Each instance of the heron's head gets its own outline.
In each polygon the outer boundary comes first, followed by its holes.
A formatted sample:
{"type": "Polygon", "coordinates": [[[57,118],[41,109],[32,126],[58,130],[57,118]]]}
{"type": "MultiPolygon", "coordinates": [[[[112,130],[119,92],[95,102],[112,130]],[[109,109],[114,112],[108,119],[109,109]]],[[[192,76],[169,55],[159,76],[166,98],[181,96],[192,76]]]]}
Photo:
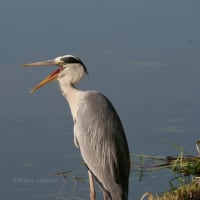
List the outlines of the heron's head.
{"type": "Polygon", "coordinates": [[[50,66],[54,65],[58,66],[58,69],[57,69],[50,74],[37,85],[30,91],[33,92],[35,91],[46,84],[46,83],[57,80],[63,80],[67,83],[72,84],[74,84],[81,80],[81,79],[84,75],[88,73],[86,68],[82,61],[77,57],[72,55],[64,55],[51,60],[41,61],[43,62],[36,62],[22,65],[25,67],[36,66],[50,66]]]}

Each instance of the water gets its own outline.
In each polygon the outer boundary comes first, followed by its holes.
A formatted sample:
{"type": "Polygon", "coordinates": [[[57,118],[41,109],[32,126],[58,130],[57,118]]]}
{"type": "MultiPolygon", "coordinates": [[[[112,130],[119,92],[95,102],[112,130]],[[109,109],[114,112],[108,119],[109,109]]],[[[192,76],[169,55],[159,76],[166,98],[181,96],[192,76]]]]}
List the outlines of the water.
{"type": "MultiPolygon", "coordinates": [[[[125,128],[131,152],[136,154],[159,155],[175,155],[179,153],[173,144],[183,146],[188,153],[195,154],[194,142],[199,139],[200,97],[199,89],[200,79],[200,70],[199,53],[200,47],[199,28],[199,2],[179,1],[168,2],[152,1],[130,1],[126,2],[106,1],[66,1],[62,0],[45,2],[20,0],[15,2],[1,0],[0,5],[0,22],[1,28],[0,37],[1,43],[0,48],[1,54],[0,93],[1,101],[0,124],[1,128],[0,141],[0,171],[1,179],[0,193],[2,199],[60,199],[64,197],[68,199],[77,197],[88,200],[88,191],[87,172],[82,165],[79,150],[74,147],[71,116],[67,105],[59,90],[56,83],[51,83],[33,94],[29,94],[29,90],[51,71],[53,67],[22,69],[18,66],[24,63],[52,58],[66,54],[74,54],[79,56],[87,66],[90,75],[78,85],[83,89],[95,89],[104,93],[113,103],[118,111],[125,128]],[[54,175],[61,170],[72,171],[68,176],[66,185],[64,185],[63,178],[54,175]],[[77,177],[86,178],[82,181],[74,181],[77,177]]],[[[130,199],[138,199],[145,191],[158,192],[170,189],[168,183],[172,176],[168,170],[147,175],[139,183],[137,174],[132,173],[130,180],[130,199]]],[[[97,199],[101,199],[100,191],[97,199]]]]}

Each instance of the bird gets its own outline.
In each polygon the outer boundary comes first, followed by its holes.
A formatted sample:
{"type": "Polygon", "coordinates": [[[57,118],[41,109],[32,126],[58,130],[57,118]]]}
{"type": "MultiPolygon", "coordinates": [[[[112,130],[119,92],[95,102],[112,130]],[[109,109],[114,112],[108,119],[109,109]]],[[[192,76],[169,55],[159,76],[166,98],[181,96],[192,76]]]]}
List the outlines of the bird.
{"type": "Polygon", "coordinates": [[[74,143],[76,147],[80,149],[81,155],[88,171],[90,190],[90,199],[92,200],[96,199],[96,195],[94,187],[94,180],[99,184],[102,191],[104,200],[128,200],[128,193],[130,169],[130,154],[127,140],[122,123],[116,110],[109,99],[100,92],[93,90],[79,90],[76,85],[88,72],[86,67],[79,57],[72,55],[65,55],[54,58],[56,59],[37,62],[22,65],[25,67],[38,66],[49,66],[54,65],[59,67],[45,78],[30,91],[34,92],[46,84],[53,81],[58,81],[58,84],[63,95],[66,99],[69,105],[74,125],[74,143]]]}

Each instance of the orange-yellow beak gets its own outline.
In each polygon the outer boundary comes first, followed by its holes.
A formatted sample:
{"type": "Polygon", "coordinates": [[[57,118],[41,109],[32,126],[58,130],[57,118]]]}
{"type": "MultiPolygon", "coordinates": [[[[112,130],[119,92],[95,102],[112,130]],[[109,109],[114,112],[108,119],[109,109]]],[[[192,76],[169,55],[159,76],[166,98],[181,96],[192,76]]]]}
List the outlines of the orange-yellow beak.
{"type": "Polygon", "coordinates": [[[58,67],[58,69],[54,71],[50,74],[38,84],[30,91],[31,93],[35,91],[49,82],[51,82],[57,79],[59,74],[62,70],[62,68],[58,65],[59,64],[54,61],[56,60],[46,60],[48,61],[37,62],[21,65],[24,67],[39,66],[45,66],[56,65],[60,67],[59,69],[58,67]]]}

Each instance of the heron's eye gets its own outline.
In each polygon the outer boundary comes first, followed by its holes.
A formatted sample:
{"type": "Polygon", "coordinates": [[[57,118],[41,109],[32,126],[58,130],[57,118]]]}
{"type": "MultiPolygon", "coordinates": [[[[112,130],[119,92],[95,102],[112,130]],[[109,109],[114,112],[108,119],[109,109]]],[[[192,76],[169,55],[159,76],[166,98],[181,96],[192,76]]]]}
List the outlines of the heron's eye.
{"type": "Polygon", "coordinates": [[[72,63],[80,63],[80,60],[77,59],[73,57],[64,57],[59,60],[63,61],[65,64],[72,63]]]}

